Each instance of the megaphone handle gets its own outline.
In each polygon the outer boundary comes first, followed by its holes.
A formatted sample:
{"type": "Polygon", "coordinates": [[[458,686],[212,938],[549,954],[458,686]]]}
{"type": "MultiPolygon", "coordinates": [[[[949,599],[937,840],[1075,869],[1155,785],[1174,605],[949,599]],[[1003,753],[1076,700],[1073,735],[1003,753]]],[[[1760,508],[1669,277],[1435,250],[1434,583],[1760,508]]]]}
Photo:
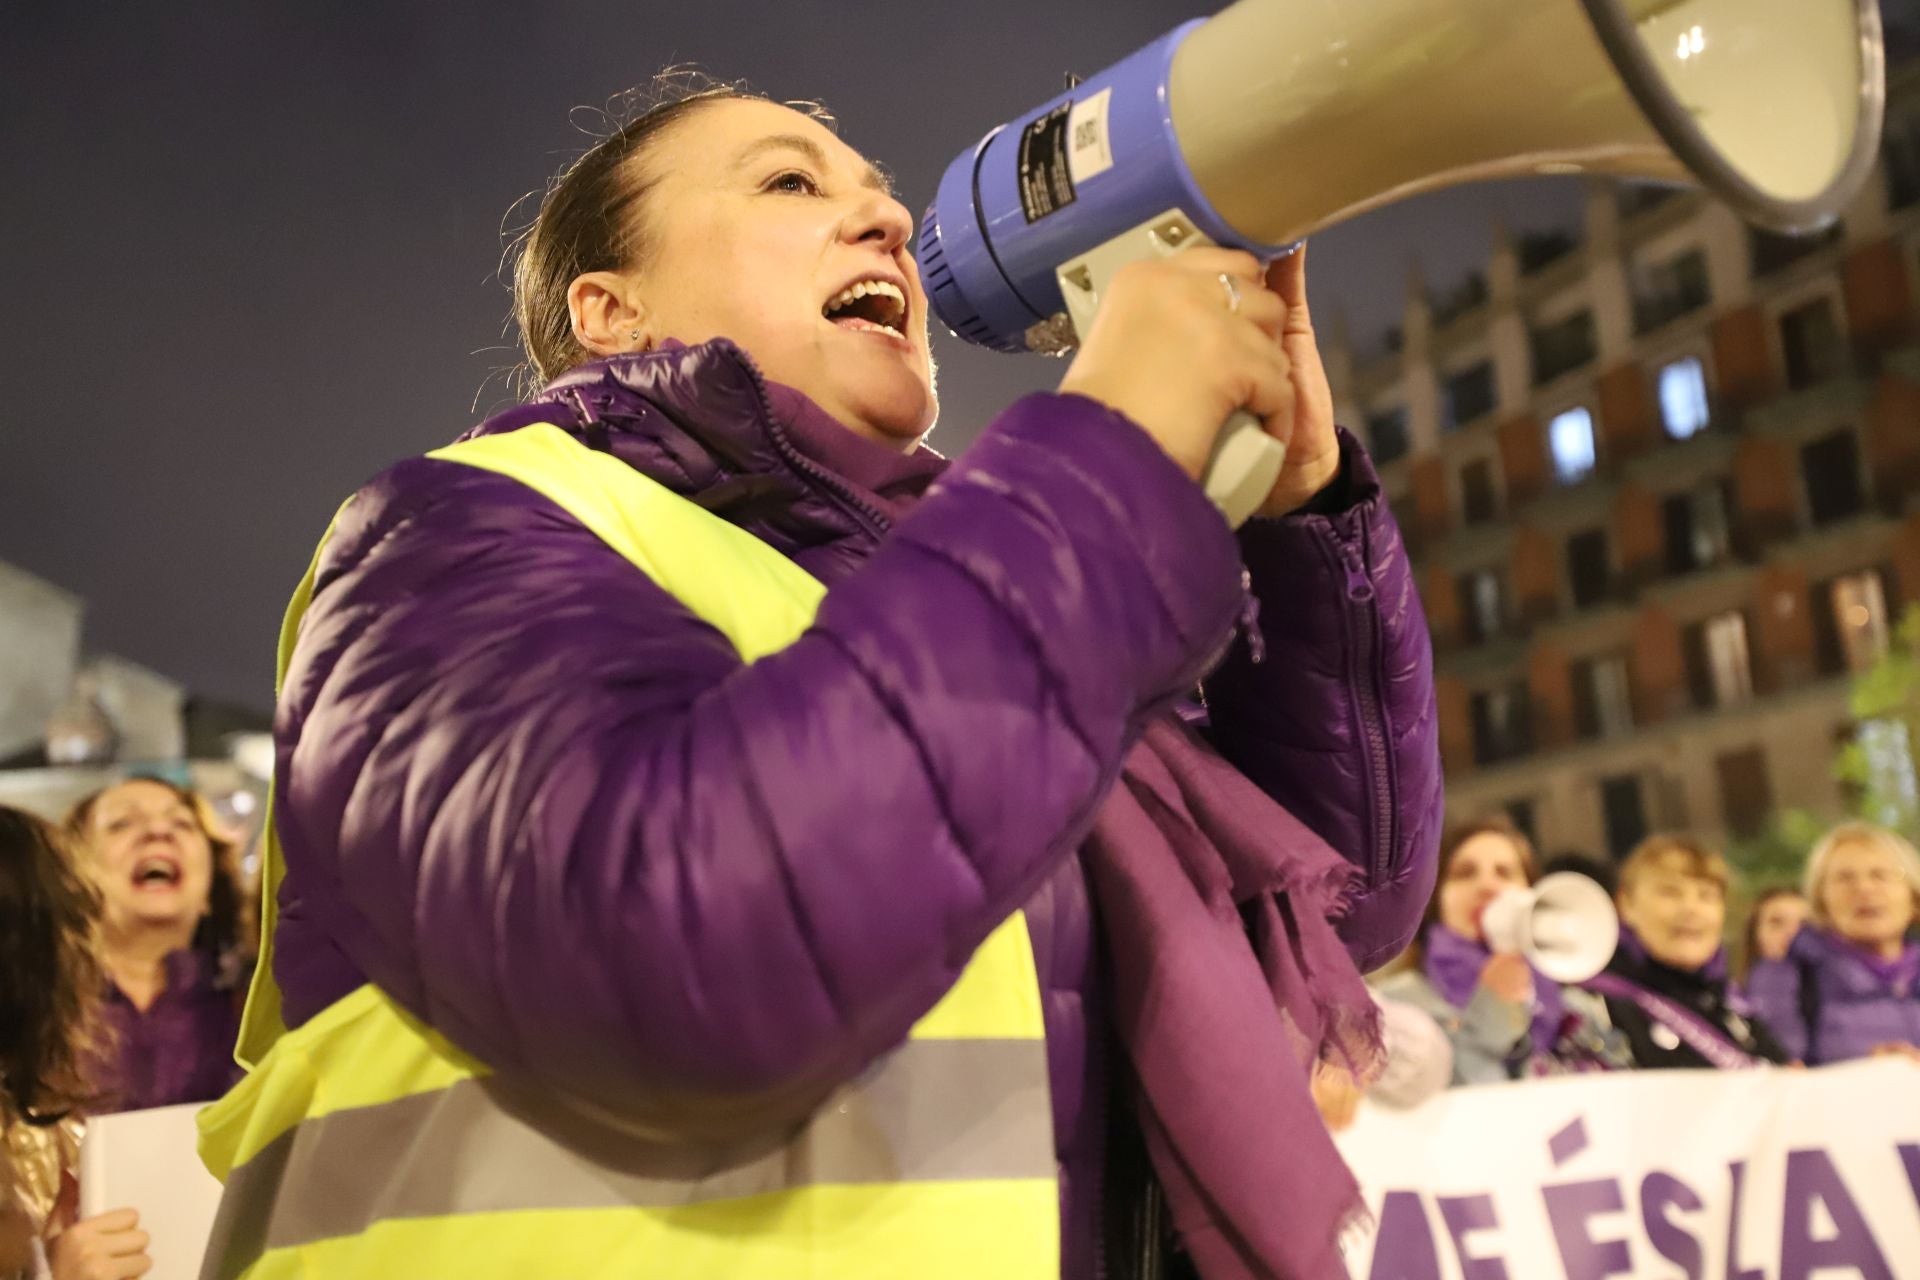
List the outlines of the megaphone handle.
{"type": "Polygon", "coordinates": [[[1266,501],[1280,475],[1286,456],[1286,445],[1268,434],[1257,417],[1244,409],[1231,414],[1216,440],[1203,481],[1204,492],[1220,508],[1231,526],[1238,528],[1266,501]]]}
{"type": "MultiPolygon", "coordinates": [[[[1174,208],[1075,257],[1057,268],[1056,277],[1076,335],[1084,335],[1089,329],[1105,290],[1120,267],[1133,261],[1166,256],[1212,242],[1184,212],[1174,208]]],[[[1235,529],[1252,516],[1273,490],[1286,456],[1285,446],[1268,435],[1254,415],[1242,409],[1231,415],[1218,435],[1202,482],[1204,490],[1235,529]]]]}

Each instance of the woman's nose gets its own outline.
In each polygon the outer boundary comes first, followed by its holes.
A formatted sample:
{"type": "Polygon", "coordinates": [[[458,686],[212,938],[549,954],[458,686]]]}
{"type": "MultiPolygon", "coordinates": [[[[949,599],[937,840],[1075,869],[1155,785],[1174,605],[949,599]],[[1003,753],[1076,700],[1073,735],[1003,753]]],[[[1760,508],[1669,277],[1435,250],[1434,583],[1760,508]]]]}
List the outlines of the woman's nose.
{"type": "Polygon", "coordinates": [[[889,195],[876,191],[866,195],[861,204],[849,217],[843,231],[845,238],[855,243],[876,242],[889,254],[896,252],[910,240],[913,228],[912,215],[901,203],[889,195]]]}

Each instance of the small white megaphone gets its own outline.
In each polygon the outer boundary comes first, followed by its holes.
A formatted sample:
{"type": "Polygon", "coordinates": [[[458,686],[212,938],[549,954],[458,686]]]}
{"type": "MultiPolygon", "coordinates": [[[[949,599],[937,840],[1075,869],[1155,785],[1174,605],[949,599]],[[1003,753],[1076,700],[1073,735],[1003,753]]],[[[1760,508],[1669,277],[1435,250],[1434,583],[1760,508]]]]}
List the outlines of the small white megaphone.
{"type": "Polygon", "coordinates": [[[1493,899],[1482,912],[1481,928],[1489,949],[1497,954],[1521,954],[1544,976],[1561,984],[1577,984],[1595,976],[1607,965],[1618,943],[1619,925],[1617,914],[1607,892],[1592,880],[1575,872],[1562,872],[1545,877],[1530,888],[1508,890],[1493,899]]]}

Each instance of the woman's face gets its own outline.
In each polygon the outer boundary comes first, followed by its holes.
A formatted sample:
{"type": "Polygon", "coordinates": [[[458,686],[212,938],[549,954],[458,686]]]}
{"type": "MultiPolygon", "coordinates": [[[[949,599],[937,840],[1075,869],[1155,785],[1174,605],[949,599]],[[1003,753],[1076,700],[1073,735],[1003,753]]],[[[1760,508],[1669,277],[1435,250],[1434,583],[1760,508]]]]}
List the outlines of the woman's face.
{"type": "Polygon", "coordinates": [[[1634,930],[1654,960],[1677,969],[1691,971],[1703,968],[1720,948],[1725,920],[1725,889],[1713,879],[1687,874],[1678,868],[1655,866],[1637,877],[1631,889],[1620,896],[1619,907],[1622,922],[1634,930]]]}
{"type": "Polygon", "coordinates": [[[1873,843],[1852,840],[1830,850],[1819,888],[1826,914],[1836,932],[1848,940],[1868,947],[1899,941],[1913,922],[1915,913],[1914,894],[1895,855],[1873,843]]]}
{"type": "Polygon", "coordinates": [[[1440,888],[1439,922],[1456,935],[1477,940],[1481,938],[1480,913],[1491,900],[1507,889],[1525,887],[1527,882],[1522,854],[1510,839],[1497,833],[1487,832],[1472,837],[1458,847],[1448,865],[1445,879],[1440,888]]]}
{"type": "Polygon", "coordinates": [[[1805,921],[1808,913],[1807,902],[1800,894],[1780,894],[1769,899],[1757,909],[1754,923],[1755,959],[1783,960],[1793,939],[1805,921]]]}
{"type": "Polygon", "coordinates": [[[86,866],[104,899],[104,920],[110,931],[169,924],[191,928],[207,910],[212,874],[212,848],[194,813],[170,788],[150,781],[132,781],[110,788],[95,802],[85,830],[86,866]]]}
{"type": "Polygon", "coordinates": [[[853,431],[896,447],[909,447],[933,424],[936,408],[925,295],[907,243],[913,231],[911,214],[892,195],[881,173],[821,123],[786,107],[755,100],[719,100],[695,111],[661,136],[638,160],[655,182],[642,207],[648,253],[632,276],[648,337],[696,344],[724,335],[746,350],[769,379],[796,388],[853,431]],[[856,284],[871,292],[843,311],[836,304],[856,284]]]}

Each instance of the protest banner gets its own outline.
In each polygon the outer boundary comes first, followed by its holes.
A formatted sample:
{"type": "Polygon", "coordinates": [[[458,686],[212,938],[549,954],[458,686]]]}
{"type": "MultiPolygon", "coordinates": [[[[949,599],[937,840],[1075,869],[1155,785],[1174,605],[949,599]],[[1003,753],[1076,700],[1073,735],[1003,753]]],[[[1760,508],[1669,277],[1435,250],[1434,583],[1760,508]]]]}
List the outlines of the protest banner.
{"type": "Polygon", "coordinates": [[[1451,1090],[1409,1112],[1366,1106],[1339,1143],[1362,1185],[1375,1228],[1348,1250],[1354,1280],[1598,1280],[1613,1277],[1707,1280],[1903,1280],[1920,1276],[1920,1069],[1905,1061],[1884,1059],[1815,1070],[1679,1071],[1576,1076],[1451,1090]]]}

